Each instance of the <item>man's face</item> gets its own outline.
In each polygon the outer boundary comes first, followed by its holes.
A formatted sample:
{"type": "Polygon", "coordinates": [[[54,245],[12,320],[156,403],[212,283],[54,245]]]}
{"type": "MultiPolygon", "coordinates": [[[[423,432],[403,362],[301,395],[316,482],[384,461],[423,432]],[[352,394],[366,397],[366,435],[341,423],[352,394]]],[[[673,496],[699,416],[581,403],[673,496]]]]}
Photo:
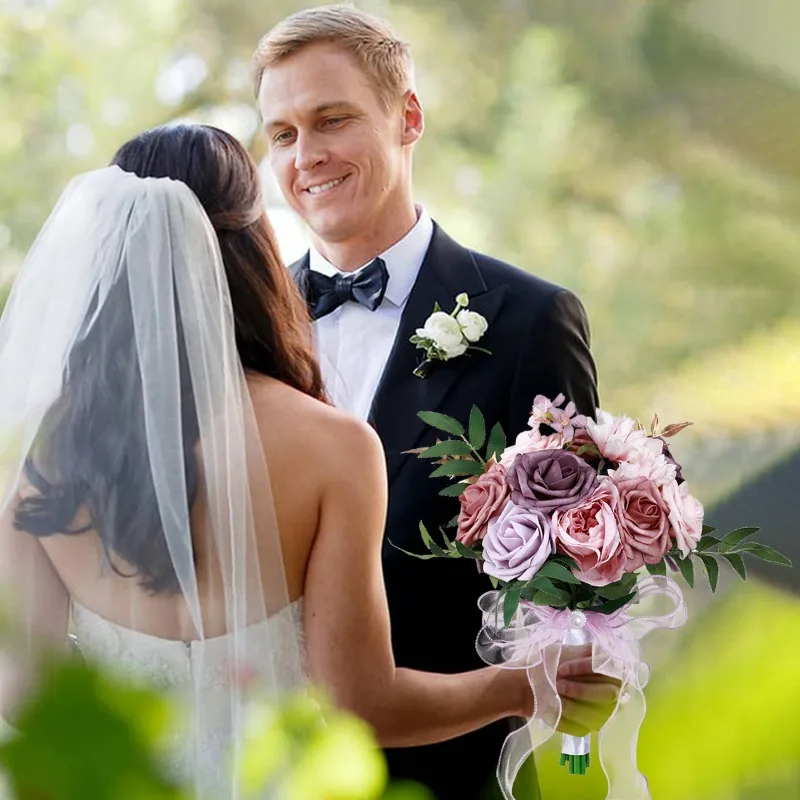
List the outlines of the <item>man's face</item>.
{"type": "MultiPolygon", "coordinates": [[[[259,94],[259,101],[268,148],[268,158],[287,202],[304,219],[318,239],[331,244],[345,243],[357,236],[381,236],[381,230],[408,196],[405,150],[421,134],[421,110],[419,114],[419,130],[408,130],[408,96],[388,110],[382,104],[374,87],[350,54],[333,44],[319,43],[305,48],[264,72],[259,94]]],[[[417,109],[416,97],[411,104],[417,109]]]]}

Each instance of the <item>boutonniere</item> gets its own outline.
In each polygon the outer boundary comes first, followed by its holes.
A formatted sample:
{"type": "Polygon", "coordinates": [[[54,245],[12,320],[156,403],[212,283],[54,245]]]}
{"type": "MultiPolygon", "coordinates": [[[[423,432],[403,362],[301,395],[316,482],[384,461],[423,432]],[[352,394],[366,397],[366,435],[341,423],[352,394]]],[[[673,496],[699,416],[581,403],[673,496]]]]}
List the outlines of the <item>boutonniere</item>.
{"type": "Polygon", "coordinates": [[[425,322],[423,328],[417,328],[414,336],[410,337],[410,342],[425,352],[425,357],[413,372],[416,377],[425,378],[430,365],[436,361],[447,361],[473,351],[491,354],[489,350],[474,345],[482,338],[488,329],[488,322],[481,314],[467,310],[469,299],[467,293],[461,293],[455,298],[456,306],[449,314],[441,310],[437,302],[434,306],[434,311],[425,322]]]}

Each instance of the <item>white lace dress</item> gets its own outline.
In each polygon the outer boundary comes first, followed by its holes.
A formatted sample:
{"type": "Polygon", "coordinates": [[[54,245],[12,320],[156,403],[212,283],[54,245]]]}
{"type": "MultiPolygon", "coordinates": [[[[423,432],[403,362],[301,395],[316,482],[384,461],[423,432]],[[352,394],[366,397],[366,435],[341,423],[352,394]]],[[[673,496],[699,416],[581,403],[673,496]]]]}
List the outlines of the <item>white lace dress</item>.
{"type": "MultiPolygon", "coordinates": [[[[183,698],[202,697],[203,720],[199,726],[191,725],[199,741],[193,741],[183,730],[170,750],[169,763],[181,779],[194,785],[196,796],[221,798],[229,794],[230,782],[228,754],[234,733],[231,717],[229,688],[232,677],[228,636],[190,642],[163,639],[115,624],[73,601],[72,617],[80,651],[87,660],[102,665],[112,673],[161,690],[179,701],[183,698]]],[[[258,680],[260,670],[265,681],[287,692],[298,687],[295,653],[297,640],[304,646],[302,604],[301,598],[276,615],[247,630],[259,632],[260,626],[269,626],[268,637],[257,635],[250,638],[244,661],[251,676],[258,680]],[[258,653],[259,644],[269,640],[269,655],[258,653]]]]}

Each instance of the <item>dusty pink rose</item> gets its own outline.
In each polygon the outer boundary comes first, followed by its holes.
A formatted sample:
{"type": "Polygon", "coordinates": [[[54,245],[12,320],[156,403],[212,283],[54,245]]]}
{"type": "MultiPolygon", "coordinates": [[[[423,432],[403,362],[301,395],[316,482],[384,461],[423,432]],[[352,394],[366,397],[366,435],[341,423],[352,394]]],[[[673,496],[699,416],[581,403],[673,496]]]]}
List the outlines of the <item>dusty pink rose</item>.
{"type": "Polygon", "coordinates": [[[702,504],[688,492],[688,486],[685,482],[680,484],[675,480],[662,487],[661,491],[669,509],[669,519],[671,526],[671,532],[681,553],[682,557],[686,558],[695,548],[701,536],[704,516],[704,510],[702,504]]]}
{"type": "Polygon", "coordinates": [[[580,567],[577,577],[589,584],[596,586],[604,586],[620,580],[626,570],[627,557],[621,541],[615,514],[615,508],[619,498],[617,488],[610,479],[605,479],[595,493],[580,505],[563,512],[556,511],[553,516],[553,527],[557,550],[574,559],[580,567]]]}
{"type": "Polygon", "coordinates": [[[671,546],[669,508],[655,483],[648,478],[638,477],[619,479],[614,479],[619,495],[616,514],[620,536],[626,557],[625,571],[629,572],[639,568],[645,564],[654,564],[660,562],[671,546]]]}
{"type": "Polygon", "coordinates": [[[560,433],[556,433],[545,436],[541,435],[538,431],[528,430],[521,433],[516,437],[515,444],[506,448],[501,456],[500,463],[507,468],[509,468],[517,456],[523,453],[557,449],[563,446],[564,440],[560,433]]]}
{"type": "Polygon", "coordinates": [[[459,514],[457,540],[467,546],[471,546],[484,538],[489,520],[500,514],[508,498],[510,490],[506,482],[506,468],[500,464],[494,464],[460,495],[461,510],[459,514]]]}
{"type": "Polygon", "coordinates": [[[489,523],[487,534],[483,541],[484,573],[505,581],[516,580],[528,580],[535,575],[553,551],[553,540],[550,517],[539,510],[520,507],[508,502],[499,516],[489,523]]]}

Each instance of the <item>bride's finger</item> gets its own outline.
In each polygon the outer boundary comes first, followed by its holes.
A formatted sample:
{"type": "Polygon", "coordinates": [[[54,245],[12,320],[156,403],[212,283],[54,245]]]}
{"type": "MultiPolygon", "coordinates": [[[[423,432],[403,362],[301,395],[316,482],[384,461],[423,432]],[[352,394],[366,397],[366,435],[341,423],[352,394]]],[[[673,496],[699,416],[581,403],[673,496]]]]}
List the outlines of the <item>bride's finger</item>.
{"type": "Polygon", "coordinates": [[[559,695],[563,698],[568,698],[592,704],[612,704],[616,702],[619,687],[609,682],[575,681],[559,679],[556,684],[559,695]]]}

